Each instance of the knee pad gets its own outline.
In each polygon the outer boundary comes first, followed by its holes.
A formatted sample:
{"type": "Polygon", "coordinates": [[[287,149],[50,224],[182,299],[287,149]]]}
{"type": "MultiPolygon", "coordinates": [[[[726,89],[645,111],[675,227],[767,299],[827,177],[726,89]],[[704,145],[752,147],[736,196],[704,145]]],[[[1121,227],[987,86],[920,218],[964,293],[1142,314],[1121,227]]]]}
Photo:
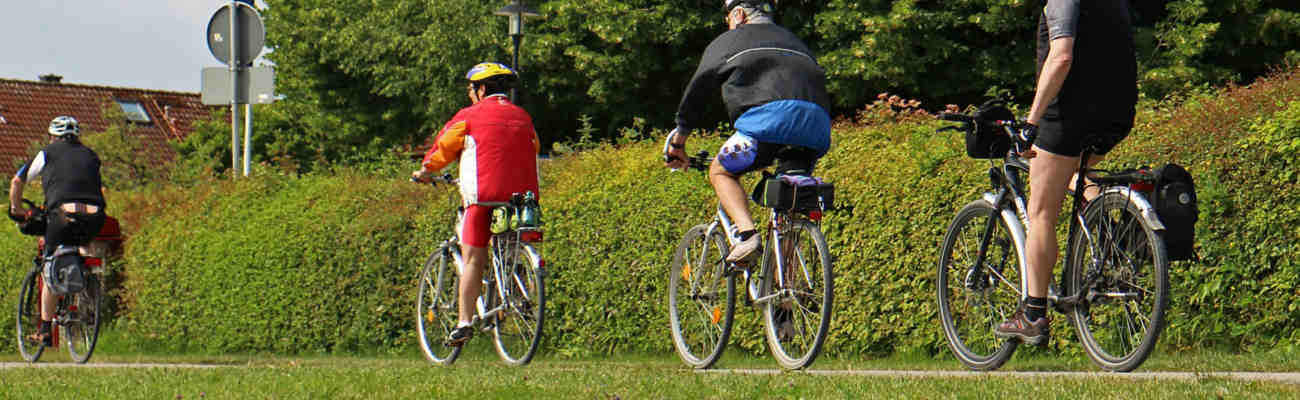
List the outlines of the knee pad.
{"type": "Polygon", "coordinates": [[[754,163],[756,159],[758,151],[758,143],[754,139],[742,134],[735,134],[728,141],[724,143],[718,154],[717,158],[721,165],[730,173],[737,174],[747,171],[754,163]]]}

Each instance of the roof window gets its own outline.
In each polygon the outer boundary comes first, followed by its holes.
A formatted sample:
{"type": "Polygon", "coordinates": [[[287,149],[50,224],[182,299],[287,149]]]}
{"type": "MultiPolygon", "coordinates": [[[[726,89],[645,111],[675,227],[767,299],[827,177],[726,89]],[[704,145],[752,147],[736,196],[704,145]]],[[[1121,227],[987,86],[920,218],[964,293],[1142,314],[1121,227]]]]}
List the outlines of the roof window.
{"type": "Polygon", "coordinates": [[[139,101],[131,100],[123,100],[119,99],[115,101],[120,106],[128,121],[142,123],[150,123],[151,119],[143,106],[139,101]]]}

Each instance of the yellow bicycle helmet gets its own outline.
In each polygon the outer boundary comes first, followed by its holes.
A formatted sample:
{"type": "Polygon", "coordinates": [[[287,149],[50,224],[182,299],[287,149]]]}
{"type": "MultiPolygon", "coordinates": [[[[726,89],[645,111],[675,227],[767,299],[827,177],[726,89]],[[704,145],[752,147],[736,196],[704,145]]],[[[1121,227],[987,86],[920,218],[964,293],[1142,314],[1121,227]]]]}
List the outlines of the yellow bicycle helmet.
{"type": "Polygon", "coordinates": [[[466,78],[471,82],[479,82],[495,78],[509,80],[517,77],[516,72],[509,67],[503,64],[494,62],[484,62],[476,65],[468,71],[466,78]]]}

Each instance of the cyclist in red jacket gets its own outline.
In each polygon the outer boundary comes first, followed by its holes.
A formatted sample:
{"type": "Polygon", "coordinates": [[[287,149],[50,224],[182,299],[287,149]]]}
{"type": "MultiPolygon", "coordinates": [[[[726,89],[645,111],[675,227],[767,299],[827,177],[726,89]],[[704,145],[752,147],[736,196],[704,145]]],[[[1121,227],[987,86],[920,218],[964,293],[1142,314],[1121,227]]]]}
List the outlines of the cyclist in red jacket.
{"type": "Polygon", "coordinates": [[[472,105],[460,110],[438,133],[432,147],[424,157],[421,169],[413,172],[413,178],[424,181],[453,162],[459,161],[459,185],[465,209],[459,228],[463,263],[459,289],[459,322],[448,338],[448,345],[460,346],[472,336],[476,300],[480,293],[482,276],[489,260],[490,219],[491,209],[478,204],[482,202],[507,202],[513,193],[538,192],[538,169],[536,160],[540,144],[530,116],[525,110],[511,103],[506,94],[517,78],[517,73],[501,63],[486,62],[475,65],[467,74],[468,92],[472,105]]]}

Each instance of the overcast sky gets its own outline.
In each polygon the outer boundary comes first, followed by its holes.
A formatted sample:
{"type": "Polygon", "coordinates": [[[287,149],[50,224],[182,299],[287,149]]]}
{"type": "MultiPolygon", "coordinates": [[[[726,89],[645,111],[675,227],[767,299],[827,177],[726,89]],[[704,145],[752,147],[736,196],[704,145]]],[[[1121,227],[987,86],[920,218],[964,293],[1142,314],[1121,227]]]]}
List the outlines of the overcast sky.
{"type": "Polygon", "coordinates": [[[64,76],[63,82],[70,83],[193,92],[200,92],[202,67],[223,67],[210,53],[205,38],[208,21],[216,10],[229,0],[0,0],[3,4],[0,8],[0,78],[28,80],[37,80],[39,75],[53,73],[64,76]]]}

